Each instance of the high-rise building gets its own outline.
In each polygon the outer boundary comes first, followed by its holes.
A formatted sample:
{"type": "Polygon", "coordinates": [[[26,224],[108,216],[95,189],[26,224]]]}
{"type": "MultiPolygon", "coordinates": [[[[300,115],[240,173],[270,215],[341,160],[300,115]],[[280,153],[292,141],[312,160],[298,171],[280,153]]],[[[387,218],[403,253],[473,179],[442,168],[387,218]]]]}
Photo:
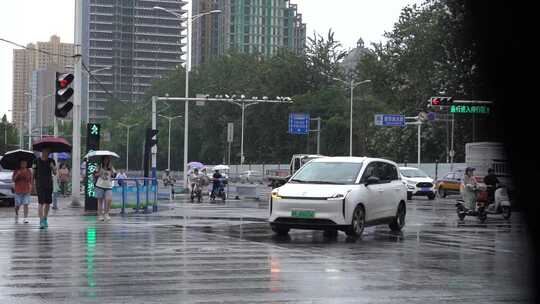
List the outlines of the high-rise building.
{"type": "Polygon", "coordinates": [[[31,117],[33,129],[37,130],[37,133],[42,134],[47,134],[43,128],[53,127],[55,100],[55,94],[54,96],[56,73],[59,68],[55,65],[50,65],[48,68],[38,69],[32,71],[29,84],[30,90],[33,94],[30,104],[32,115],[31,117]]]}
{"type": "Polygon", "coordinates": [[[291,4],[289,0],[192,0],[192,16],[212,10],[221,10],[220,14],[207,15],[193,21],[192,48],[192,54],[191,59],[192,65],[198,65],[207,61],[211,58],[223,55],[230,50],[246,53],[260,54],[270,56],[276,53],[279,49],[286,48],[297,53],[303,53],[306,42],[306,26],[302,21],[302,15],[298,13],[297,4],[291,4]]]}
{"type": "MultiPolygon", "coordinates": [[[[73,60],[74,48],[73,44],[61,42],[58,36],[53,35],[49,42],[38,42],[35,44],[28,44],[26,49],[22,49],[14,50],[13,63],[13,96],[12,107],[13,111],[12,115],[14,123],[19,130],[24,130],[24,126],[28,124],[28,115],[35,117],[40,116],[38,112],[42,107],[36,104],[42,101],[47,102],[47,98],[52,98],[53,90],[47,91],[42,90],[38,93],[37,88],[38,78],[38,74],[33,75],[34,70],[44,70],[64,71],[73,65],[73,60]]],[[[52,79],[51,86],[55,82],[52,79]]],[[[33,123],[33,128],[37,126],[33,123]]],[[[53,120],[46,120],[50,122],[53,120]]]]}
{"type": "Polygon", "coordinates": [[[105,108],[105,103],[117,98],[125,102],[140,102],[153,81],[176,69],[183,61],[181,57],[184,37],[181,32],[185,29],[185,21],[181,20],[187,11],[182,10],[186,2],[179,0],[85,0],[83,18],[83,62],[87,68],[94,76],[89,78],[89,114],[91,120],[98,120],[106,117],[105,108]],[[157,6],[175,12],[179,17],[159,9],[153,9],[157,6]]]}

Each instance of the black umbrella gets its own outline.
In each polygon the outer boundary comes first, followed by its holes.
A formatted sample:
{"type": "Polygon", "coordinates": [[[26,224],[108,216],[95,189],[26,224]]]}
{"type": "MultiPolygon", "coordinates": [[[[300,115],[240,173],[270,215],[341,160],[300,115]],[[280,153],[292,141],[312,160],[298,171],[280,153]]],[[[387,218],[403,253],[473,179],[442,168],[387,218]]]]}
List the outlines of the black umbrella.
{"type": "Polygon", "coordinates": [[[33,150],[40,151],[42,151],[47,148],[51,152],[71,152],[71,146],[67,140],[61,137],[56,137],[51,136],[47,137],[44,137],[34,142],[32,146],[33,150]]]}
{"type": "Polygon", "coordinates": [[[32,151],[19,149],[17,150],[9,151],[4,154],[0,161],[0,165],[5,169],[10,170],[15,170],[19,168],[21,160],[27,160],[27,167],[30,169],[35,158],[35,157],[32,151]]]}

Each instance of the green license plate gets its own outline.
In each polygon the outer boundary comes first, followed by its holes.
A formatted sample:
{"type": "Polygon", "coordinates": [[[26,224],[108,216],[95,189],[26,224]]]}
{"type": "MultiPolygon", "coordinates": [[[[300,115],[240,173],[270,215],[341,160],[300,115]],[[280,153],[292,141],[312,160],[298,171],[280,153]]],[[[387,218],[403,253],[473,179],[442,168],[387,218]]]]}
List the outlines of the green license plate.
{"type": "Polygon", "coordinates": [[[314,218],[315,216],[315,211],[309,210],[293,210],[291,211],[291,215],[292,217],[301,218],[314,218]]]}

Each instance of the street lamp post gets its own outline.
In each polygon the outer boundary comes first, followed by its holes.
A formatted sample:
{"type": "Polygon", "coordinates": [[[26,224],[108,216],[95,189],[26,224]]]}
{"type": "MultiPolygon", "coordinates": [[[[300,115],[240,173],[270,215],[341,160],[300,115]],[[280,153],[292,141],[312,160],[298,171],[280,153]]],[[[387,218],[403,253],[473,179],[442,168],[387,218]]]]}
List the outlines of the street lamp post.
{"type": "MultiPolygon", "coordinates": [[[[31,114],[31,103],[29,98],[28,101],[27,105],[28,123],[28,150],[32,150],[31,144],[32,140],[32,133],[31,114]]],[[[33,95],[28,92],[24,92],[24,95],[31,97],[33,97],[33,95]]]]}
{"type": "MultiPolygon", "coordinates": [[[[157,10],[161,10],[169,13],[175,16],[182,22],[187,21],[187,33],[186,37],[187,41],[187,48],[185,66],[185,98],[189,98],[189,82],[190,60],[190,33],[191,23],[197,19],[203,16],[215,13],[221,13],[221,10],[214,10],[196,15],[196,16],[189,17],[189,13],[187,18],[182,17],[182,15],[174,11],[163,8],[164,7],[154,6],[153,9],[157,10]]],[[[189,113],[189,102],[187,101],[185,102],[184,137],[184,150],[183,173],[183,182],[186,189],[188,185],[187,176],[188,148],[189,113]]],[[[154,153],[153,158],[157,156],[154,153]]],[[[152,119],[155,119],[154,114],[152,119]]]]}
{"type": "Polygon", "coordinates": [[[135,126],[139,124],[137,124],[127,125],[122,123],[118,123],[118,124],[127,128],[127,132],[126,137],[127,137],[126,148],[126,172],[128,172],[129,168],[129,130],[130,128],[135,126]]]}
{"type": "MultiPolygon", "coordinates": [[[[25,123],[21,122],[21,128],[17,128],[19,139],[19,148],[22,149],[23,149],[23,134],[24,124],[25,123]]],[[[26,113],[25,111],[21,111],[13,110],[9,109],[8,111],[14,113],[11,115],[13,115],[16,113],[26,113]]],[[[12,120],[13,120],[13,116],[12,116],[12,120]]]]}
{"type": "MultiPolygon", "coordinates": [[[[51,97],[55,95],[53,94],[49,94],[45,96],[43,96],[41,97],[40,102],[40,138],[43,138],[43,104],[45,99],[51,97]]],[[[53,111],[53,123],[56,123],[56,117],[53,111]]]]}
{"type": "Polygon", "coordinates": [[[159,114],[159,116],[160,116],[167,119],[168,121],[168,164],[167,169],[170,170],[170,160],[171,134],[171,123],[174,119],[182,117],[182,115],[178,115],[173,117],[168,116],[159,114]]]}
{"type": "MultiPolygon", "coordinates": [[[[346,81],[335,77],[331,77],[331,79],[341,82],[349,86],[350,86],[350,128],[349,149],[349,156],[352,156],[352,145],[353,123],[353,107],[354,89],[358,86],[362,84],[369,83],[372,81],[370,79],[358,82],[354,82],[354,80],[346,81]]],[[[325,76],[329,76],[328,74],[322,73],[325,76]]]]}

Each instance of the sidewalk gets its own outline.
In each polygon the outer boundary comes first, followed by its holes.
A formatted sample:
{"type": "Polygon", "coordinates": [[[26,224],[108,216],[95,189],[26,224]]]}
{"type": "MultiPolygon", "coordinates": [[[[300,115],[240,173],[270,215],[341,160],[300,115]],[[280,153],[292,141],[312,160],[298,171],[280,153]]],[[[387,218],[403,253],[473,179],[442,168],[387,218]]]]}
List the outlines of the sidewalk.
{"type": "MultiPolygon", "coordinates": [[[[222,219],[235,220],[258,221],[265,221],[268,214],[268,202],[264,201],[258,201],[253,199],[229,200],[224,204],[220,203],[210,204],[208,197],[204,197],[203,203],[190,203],[188,195],[177,195],[173,201],[165,200],[158,201],[158,212],[151,213],[153,207],[149,206],[148,213],[138,212],[131,208],[125,208],[126,216],[131,217],[160,217],[172,219],[222,219]]],[[[71,207],[71,197],[62,197],[58,199],[59,210],[54,210],[51,208],[49,217],[66,217],[87,216],[92,214],[84,210],[84,199],[81,199],[81,207],[71,207]]],[[[32,196],[29,208],[29,218],[37,218],[37,197],[32,196]]],[[[0,218],[14,218],[14,207],[0,207],[0,218]]],[[[120,216],[121,209],[114,209],[110,211],[112,216],[120,216]]],[[[18,213],[21,219],[23,210],[22,207],[18,213]]]]}

